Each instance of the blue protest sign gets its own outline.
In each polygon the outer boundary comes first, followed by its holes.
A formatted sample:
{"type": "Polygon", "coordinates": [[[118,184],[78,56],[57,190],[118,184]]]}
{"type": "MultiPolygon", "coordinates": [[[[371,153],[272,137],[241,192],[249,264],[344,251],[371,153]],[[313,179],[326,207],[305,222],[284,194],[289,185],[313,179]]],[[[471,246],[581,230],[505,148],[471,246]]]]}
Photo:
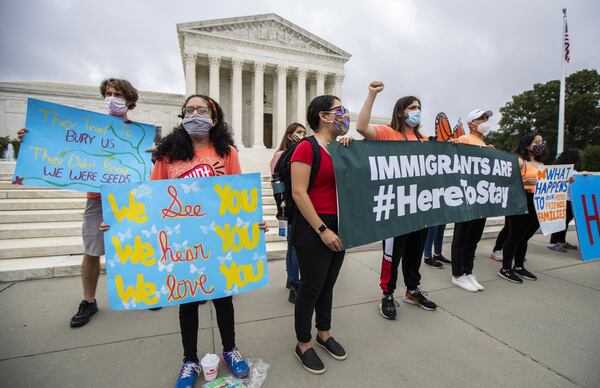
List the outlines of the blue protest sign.
{"type": "Polygon", "coordinates": [[[575,181],[571,184],[572,206],[583,260],[590,260],[600,258],[600,176],[596,175],[577,175],[575,181]]]}
{"type": "Polygon", "coordinates": [[[157,307],[225,297],[267,286],[268,282],[265,235],[257,226],[262,220],[262,203],[260,173],[253,174],[152,181],[141,184],[106,185],[101,188],[104,222],[110,225],[110,230],[104,233],[108,297],[111,308],[119,310],[157,307]]]}
{"type": "Polygon", "coordinates": [[[100,192],[100,185],[143,182],[148,179],[152,166],[150,153],[144,151],[151,149],[155,128],[154,126],[129,121],[112,116],[29,98],[27,108],[26,127],[29,131],[25,137],[21,146],[12,183],[30,186],[39,186],[91,192],[100,192]]]}

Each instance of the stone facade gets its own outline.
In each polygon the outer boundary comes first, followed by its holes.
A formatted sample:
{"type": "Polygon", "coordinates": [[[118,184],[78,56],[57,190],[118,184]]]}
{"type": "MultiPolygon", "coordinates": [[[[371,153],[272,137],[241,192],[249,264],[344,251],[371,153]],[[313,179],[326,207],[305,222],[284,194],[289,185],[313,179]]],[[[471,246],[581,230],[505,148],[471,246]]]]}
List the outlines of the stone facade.
{"type": "MultiPolygon", "coordinates": [[[[334,94],[341,98],[345,64],[350,58],[350,54],[275,14],[262,15],[177,24],[177,28],[187,95],[194,93],[207,94],[219,102],[233,131],[244,172],[258,172],[269,174],[268,163],[288,124],[295,121],[306,124],[306,108],[311,99],[321,94],[334,94]]],[[[39,82],[0,82],[0,136],[15,136],[17,131],[25,125],[26,102],[28,97],[40,99],[103,113],[105,109],[98,85],[93,86],[39,82]]],[[[137,106],[128,117],[133,120],[160,126],[165,136],[181,121],[177,116],[186,95],[141,91],[137,106]]],[[[387,124],[390,118],[373,116],[373,124],[387,124]]],[[[357,135],[355,129],[356,113],[351,115],[351,135],[357,135]]]]}

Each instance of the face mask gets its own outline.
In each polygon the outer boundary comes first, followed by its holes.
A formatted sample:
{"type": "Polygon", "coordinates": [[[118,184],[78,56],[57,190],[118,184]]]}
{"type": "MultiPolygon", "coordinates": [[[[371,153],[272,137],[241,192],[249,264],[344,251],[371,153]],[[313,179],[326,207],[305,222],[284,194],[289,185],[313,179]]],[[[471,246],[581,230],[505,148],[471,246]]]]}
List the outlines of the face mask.
{"type": "Polygon", "coordinates": [[[292,134],[291,138],[290,140],[295,143],[301,140],[305,137],[303,134],[292,134]]]}
{"type": "Polygon", "coordinates": [[[419,111],[412,111],[408,113],[408,117],[406,119],[406,124],[411,127],[413,128],[419,125],[421,120],[421,112],[419,111]]]}
{"type": "Polygon", "coordinates": [[[212,119],[208,117],[199,115],[194,115],[189,117],[185,117],[182,122],[183,128],[193,137],[205,137],[209,132],[213,125],[212,119]]]}
{"type": "Polygon", "coordinates": [[[125,100],[118,97],[110,96],[105,98],[105,104],[106,108],[110,115],[119,117],[123,117],[127,113],[128,107],[127,109],[127,104],[125,100]]]}
{"type": "Polygon", "coordinates": [[[343,136],[344,135],[348,133],[350,124],[350,116],[349,112],[345,109],[339,112],[342,114],[336,113],[336,117],[334,121],[333,122],[334,125],[338,131],[339,135],[343,136]]]}
{"type": "Polygon", "coordinates": [[[543,143],[536,144],[532,147],[531,154],[536,157],[539,156],[543,155],[545,150],[546,144],[545,142],[541,142],[543,143]]]}
{"type": "Polygon", "coordinates": [[[490,125],[489,122],[484,122],[477,125],[477,131],[483,135],[484,135],[488,133],[490,129],[490,125]]]}

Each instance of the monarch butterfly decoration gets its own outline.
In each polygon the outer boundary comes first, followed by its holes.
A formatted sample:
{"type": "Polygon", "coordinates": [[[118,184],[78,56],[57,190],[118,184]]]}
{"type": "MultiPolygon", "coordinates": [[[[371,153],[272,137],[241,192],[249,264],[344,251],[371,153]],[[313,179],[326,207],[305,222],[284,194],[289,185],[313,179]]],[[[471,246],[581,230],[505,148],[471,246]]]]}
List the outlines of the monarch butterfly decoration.
{"type": "Polygon", "coordinates": [[[460,118],[459,119],[457,124],[453,129],[453,138],[456,139],[457,139],[465,134],[463,124],[460,118]]]}
{"type": "Polygon", "coordinates": [[[444,142],[449,140],[452,135],[452,131],[449,120],[445,113],[441,112],[436,115],[435,122],[436,136],[438,141],[444,142]]]}

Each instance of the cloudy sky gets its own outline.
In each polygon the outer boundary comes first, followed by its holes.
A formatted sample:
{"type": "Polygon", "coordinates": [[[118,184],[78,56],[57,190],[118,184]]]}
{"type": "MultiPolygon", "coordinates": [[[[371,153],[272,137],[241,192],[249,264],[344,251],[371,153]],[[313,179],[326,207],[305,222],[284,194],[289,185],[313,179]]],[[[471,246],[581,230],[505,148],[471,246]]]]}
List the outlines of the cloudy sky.
{"type": "Polygon", "coordinates": [[[359,111],[371,80],[383,80],[387,86],[375,103],[374,113],[390,115],[396,98],[409,94],[419,96],[423,102],[424,126],[431,134],[435,113],[445,111],[453,124],[471,110],[479,107],[498,111],[512,96],[532,87],[534,83],[560,78],[561,67],[562,8],[567,6],[571,43],[571,62],[568,66],[568,73],[587,68],[600,69],[600,24],[597,18],[600,13],[600,0],[504,0],[488,1],[466,0],[387,0],[307,1],[267,0],[263,1],[105,0],[88,1],[68,0],[0,0],[0,81],[47,81],[96,85],[107,76],[125,77],[140,89],[184,93],[184,79],[176,32],[176,23],[267,13],[276,13],[352,54],[345,70],[344,103],[352,111],[359,111]]]}

